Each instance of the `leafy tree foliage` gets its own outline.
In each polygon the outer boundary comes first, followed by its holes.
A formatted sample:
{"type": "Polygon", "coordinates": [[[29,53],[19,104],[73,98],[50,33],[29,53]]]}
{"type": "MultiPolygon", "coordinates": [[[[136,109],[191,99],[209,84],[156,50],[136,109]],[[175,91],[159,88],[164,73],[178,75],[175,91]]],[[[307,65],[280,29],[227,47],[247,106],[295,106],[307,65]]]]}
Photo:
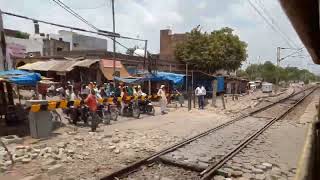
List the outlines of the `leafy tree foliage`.
{"type": "Polygon", "coordinates": [[[275,83],[278,75],[279,77],[279,81],[286,81],[284,82],[293,81],[305,81],[303,82],[308,83],[311,81],[315,81],[319,80],[319,77],[309,71],[305,69],[300,70],[296,67],[285,67],[287,68],[278,67],[273,64],[269,61],[267,61],[263,64],[253,64],[247,67],[245,71],[247,73],[247,77],[251,80],[254,80],[259,79],[273,83],[275,83]]]}
{"type": "Polygon", "coordinates": [[[30,34],[24,32],[18,31],[15,36],[16,38],[27,39],[29,38],[30,34]]]}
{"type": "Polygon", "coordinates": [[[175,51],[175,55],[176,59],[180,60],[186,63],[195,68],[209,72],[214,72],[219,69],[232,70],[236,70],[241,66],[242,62],[246,60],[247,56],[247,44],[239,39],[237,35],[233,34],[233,29],[226,27],[219,30],[216,30],[210,33],[202,32],[199,26],[193,29],[190,33],[187,33],[187,37],[186,41],[177,45],[175,51]]]}
{"type": "Polygon", "coordinates": [[[239,69],[236,71],[237,78],[238,77],[248,78],[248,74],[245,70],[239,69]]]}

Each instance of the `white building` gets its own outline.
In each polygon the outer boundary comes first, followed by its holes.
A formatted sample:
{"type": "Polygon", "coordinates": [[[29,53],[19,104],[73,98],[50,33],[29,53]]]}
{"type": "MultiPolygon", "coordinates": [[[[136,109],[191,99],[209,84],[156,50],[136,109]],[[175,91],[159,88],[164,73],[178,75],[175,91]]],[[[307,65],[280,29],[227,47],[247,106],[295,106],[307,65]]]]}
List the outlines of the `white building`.
{"type": "Polygon", "coordinates": [[[60,30],[59,32],[58,30],[58,34],[49,34],[49,37],[52,38],[59,40],[60,38],[64,41],[66,42],[70,42],[70,49],[71,51],[76,50],[107,50],[107,46],[108,46],[107,41],[108,40],[99,38],[95,37],[89,36],[84,35],[69,31],[64,30],[60,30]]]}

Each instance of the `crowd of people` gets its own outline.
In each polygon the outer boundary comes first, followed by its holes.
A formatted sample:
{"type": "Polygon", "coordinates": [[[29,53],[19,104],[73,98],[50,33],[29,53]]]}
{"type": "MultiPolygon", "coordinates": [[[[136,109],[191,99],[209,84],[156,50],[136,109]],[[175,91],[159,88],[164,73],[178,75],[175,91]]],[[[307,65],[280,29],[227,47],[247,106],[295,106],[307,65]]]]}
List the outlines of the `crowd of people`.
{"type": "MultiPolygon", "coordinates": [[[[68,81],[66,84],[61,86],[57,88],[53,85],[49,86],[45,92],[40,93],[45,100],[46,95],[51,94],[59,95],[59,99],[64,99],[68,101],[72,101],[78,99],[86,100],[84,101],[89,103],[88,98],[92,99],[92,95],[97,99],[102,99],[110,97],[121,97],[122,101],[121,102],[121,107],[120,114],[122,114],[123,110],[129,102],[127,98],[129,96],[146,96],[147,94],[143,92],[142,86],[138,85],[130,85],[126,86],[123,84],[121,84],[116,88],[113,83],[106,83],[99,85],[95,82],[89,82],[91,83],[81,85],[79,89],[75,87],[77,86],[68,81]]],[[[166,114],[166,106],[168,102],[166,96],[165,84],[161,86],[157,94],[160,98],[160,105],[162,114],[166,114]]]]}
{"type": "Polygon", "coordinates": [[[95,94],[97,98],[101,98],[129,96],[144,96],[147,94],[142,91],[142,89],[140,85],[136,86],[125,86],[122,84],[117,87],[116,87],[111,83],[106,83],[99,85],[96,84],[96,82],[91,82],[88,84],[84,84],[79,88],[77,88],[72,84],[68,81],[66,85],[63,85],[58,88],[57,88],[53,85],[47,88],[47,92],[45,93],[41,93],[44,98],[47,94],[55,94],[59,95],[60,99],[65,99],[69,101],[71,101],[77,99],[83,99],[87,97],[89,95],[91,91],[95,91],[95,94]]]}

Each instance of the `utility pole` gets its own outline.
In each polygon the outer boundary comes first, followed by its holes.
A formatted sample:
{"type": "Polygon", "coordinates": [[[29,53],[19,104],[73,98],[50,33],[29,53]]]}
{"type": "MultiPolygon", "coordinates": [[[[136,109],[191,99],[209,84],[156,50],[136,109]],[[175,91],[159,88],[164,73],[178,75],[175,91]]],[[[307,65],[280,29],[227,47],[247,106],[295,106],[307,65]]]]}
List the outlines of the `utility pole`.
{"type": "MultiPolygon", "coordinates": [[[[144,53],[144,59],[143,70],[145,70],[146,63],[147,55],[147,44],[148,40],[145,40],[145,44],[144,53]]],[[[150,67],[150,62],[149,65],[150,67]]],[[[148,67],[148,69],[149,69],[149,68],[148,67]]]]}
{"type": "MultiPolygon", "coordinates": [[[[113,40],[113,76],[115,76],[116,68],[116,39],[114,35],[113,40]]],[[[113,33],[115,33],[115,17],[114,4],[114,0],[111,0],[112,4],[112,10],[113,26],[113,33]]]]}
{"type": "Polygon", "coordinates": [[[281,48],[279,47],[277,47],[277,70],[276,85],[276,91],[277,93],[279,83],[280,69],[279,70],[280,66],[280,59],[281,61],[280,56],[281,58],[280,53],[281,48]]]}
{"type": "Polygon", "coordinates": [[[7,70],[6,59],[6,46],[4,30],[2,16],[2,12],[0,9],[0,71],[5,70],[7,70]]]}

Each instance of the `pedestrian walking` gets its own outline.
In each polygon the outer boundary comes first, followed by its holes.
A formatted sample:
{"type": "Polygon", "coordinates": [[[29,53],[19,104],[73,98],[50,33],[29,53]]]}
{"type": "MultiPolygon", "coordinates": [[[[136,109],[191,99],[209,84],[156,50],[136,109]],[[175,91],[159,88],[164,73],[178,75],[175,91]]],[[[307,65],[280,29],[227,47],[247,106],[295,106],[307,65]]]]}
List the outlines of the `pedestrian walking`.
{"type": "Polygon", "coordinates": [[[98,118],[99,118],[97,114],[96,113],[97,107],[97,103],[96,92],[92,89],[91,88],[90,93],[86,99],[83,101],[88,105],[90,113],[92,119],[91,120],[91,128],[92,132],[96,131],[96,129],[98,125],[98,118]]]}
{"type": "Polygon", "coordinates": [[[201,94],[201,86],[200,88],[199,84],[195,90],[195,95],[198,99],[198,107],[200,110],[201,107],[201,103],[202,105],[201,101],[201,97],[202,99],[201,94]]]}
{"type": "Polygon", "coordinates": [[[166,114],[166,109],[167,101],[165,89],[165,85],[161,85],[159,90],[157,94],[159,97],[160,95],[160,102],[161,112],[162,114],[166,114]]]}
{"type": "Polygon", "coordinates": [[[199,108],[204,109],[204,102],[206,94],[206,90],[204,86],[202,85],[200,89],[201,91],[200,97],[201,101],[200,99],[201,103],[201,107],[199,108]]]}

